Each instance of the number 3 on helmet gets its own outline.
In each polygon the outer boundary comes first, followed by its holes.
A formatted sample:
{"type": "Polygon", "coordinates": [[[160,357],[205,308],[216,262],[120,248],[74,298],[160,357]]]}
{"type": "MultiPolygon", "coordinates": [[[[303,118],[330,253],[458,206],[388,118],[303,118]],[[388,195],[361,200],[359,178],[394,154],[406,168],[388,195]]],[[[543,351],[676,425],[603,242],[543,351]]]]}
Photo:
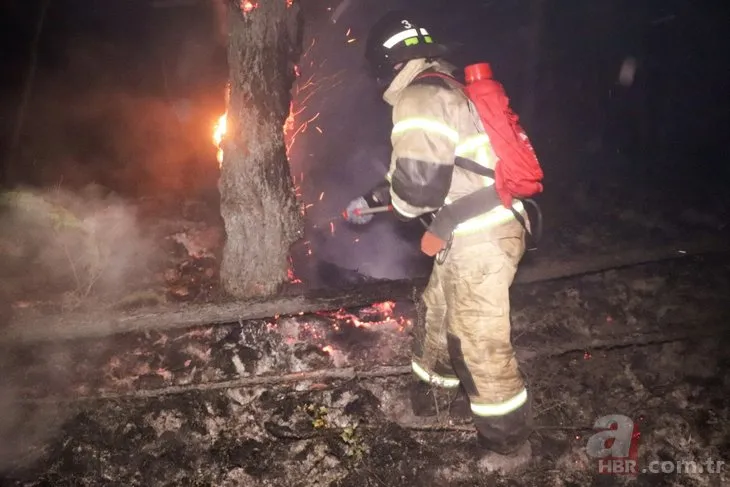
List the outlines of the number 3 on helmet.
{"type": "Polygon", "coordinates": [[[447,48],[435,40],[430,31],[412,14],[401,11],[395,11],[387,14],[377,21],[371,28],[367,39],[365,57],[375,77],[381,80],[393,79],[395,65],[414,59],[423,58],[430,59],[444,57],[448,52],[447,48]]]}

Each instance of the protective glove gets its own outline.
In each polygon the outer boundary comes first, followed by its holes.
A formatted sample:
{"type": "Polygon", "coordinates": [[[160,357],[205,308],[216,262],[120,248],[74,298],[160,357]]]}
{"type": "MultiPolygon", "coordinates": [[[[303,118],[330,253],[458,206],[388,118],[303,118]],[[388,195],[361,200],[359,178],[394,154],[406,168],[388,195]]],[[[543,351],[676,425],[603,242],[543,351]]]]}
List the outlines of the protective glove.
{"type": "Polygon", "coordinates": [[[364,196],[359,196],[350,202],[348,205],[344,215],[346,220],[351,223],[360,225],[369,223],[373,219],[373,214],[363,214],[365,215],[358,214],[358,210],[371,208],[364,196]]]}

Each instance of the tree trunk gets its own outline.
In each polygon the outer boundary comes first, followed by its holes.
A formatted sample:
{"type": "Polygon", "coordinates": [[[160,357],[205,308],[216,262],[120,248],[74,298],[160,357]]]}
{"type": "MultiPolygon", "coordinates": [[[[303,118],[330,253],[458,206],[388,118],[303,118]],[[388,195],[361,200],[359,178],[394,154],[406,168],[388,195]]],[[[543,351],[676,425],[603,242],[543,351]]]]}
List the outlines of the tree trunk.
{"type": "Polygon", "coordinates": [[[221,196],[221,211],[227,236],[221,268],[221,278],[224,289],[234,297],[245,298],[273,295],[287,278],[289,248],[301,233],[302,221],[290,174],[284,139],[283,126],[289,110],[290,89],[295,77],[293,63],[299,54],[298,7],[283,0],[268,0],[257,3],[239,2],[250,7],[257,6],[244,14],[236,2],[230,2],[229,24],[230,28],[229,59],[231,88],[228,110],[228,129],[223,146],[224,156],[219,185],[221,196]]]}

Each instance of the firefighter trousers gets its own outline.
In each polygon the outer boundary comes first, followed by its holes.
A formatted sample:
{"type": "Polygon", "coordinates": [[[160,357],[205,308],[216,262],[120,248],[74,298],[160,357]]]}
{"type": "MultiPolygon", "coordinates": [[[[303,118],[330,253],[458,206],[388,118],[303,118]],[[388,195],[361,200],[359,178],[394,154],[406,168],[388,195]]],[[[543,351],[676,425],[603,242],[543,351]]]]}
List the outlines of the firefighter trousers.
{"type": "Polygon", "coordinates": [[[413,344],[412,369],[418,378],[435,386],[449,388],[462,387],[469,397],[471,410],[480,444],[487,448],[500,453],[509,453],[522,445],[531,432],[530,400],[511,343],[509,288],[512,282],[519,262],[525,251],[524,234],[513,236],[486,239],[482,236],[455,237],[448,255],[442,264],[435,263],[428,285],[421,299],[413,344]]]}

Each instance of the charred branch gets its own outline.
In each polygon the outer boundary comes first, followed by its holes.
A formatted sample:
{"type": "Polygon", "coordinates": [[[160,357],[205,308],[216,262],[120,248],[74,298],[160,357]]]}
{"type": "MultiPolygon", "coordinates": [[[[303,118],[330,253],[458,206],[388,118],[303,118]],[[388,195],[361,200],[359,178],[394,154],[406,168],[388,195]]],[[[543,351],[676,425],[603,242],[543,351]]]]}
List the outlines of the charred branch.
{"type": "MultiPolygon", "coordinates": [[[[413,372],[410,365],[399,364],[378,366],[366,369],[353,367],[331,368],[302,372],[244,377],[232,380],[178,385],[149,389],[140,389],[122,392],[105,392],[95,395],[73,397],[70,401],[75,402],[97,400],[111,400],[131,397],[138,398],[149,398],[203,391],[233,389],[260,386],[273,386],[290,384],[300,382],[315,382],[321,388],[323,383],[341,381],[359,381],[407,375],[413,372]]],[[[573,353],[633,347],[659,345],[676,342],[699,340],[717,335],[723,331],[722,323],[715,326],[706,328],[700,332],[684,330],[678,331],[674,330],[665,332],[629,334],[617,337],[598,337],[578,343],[555,343],[541,344],[540,349],[524,348],[516,347],[516,353],[521,363],[559,357],[573,353]]],[[[60,397],[47,397],[42,399],[31,400],[31,402],[68,402],[60,397]]]]}
{"type": "MultiPolygon", "coordinates": [[[[425,279],[373,282],[355,288],[324,291],[318,293],[285,295],[266,300],[248,301],[235,301],[197,305],[160,306],[129,311],[109,310],[50,315],[37,311],[27,310],[17,315],[12,323],[0,332],[0,343],[52,341],[88,337],[99,337],[130,332],[188,328],[198,325],[222,324],[318,311],[361,306],[384,300],[410,300],[419,294],[425,285],[425,279]]],[[[525,284],[560,279],[625,267],[730,250],[724,240],[710,240],[648,249],[640,249],[614,254],[582,257],[571,260],[537,262],[532,265],[524,264],[518,273],[515,283],[525,284]]]]}

